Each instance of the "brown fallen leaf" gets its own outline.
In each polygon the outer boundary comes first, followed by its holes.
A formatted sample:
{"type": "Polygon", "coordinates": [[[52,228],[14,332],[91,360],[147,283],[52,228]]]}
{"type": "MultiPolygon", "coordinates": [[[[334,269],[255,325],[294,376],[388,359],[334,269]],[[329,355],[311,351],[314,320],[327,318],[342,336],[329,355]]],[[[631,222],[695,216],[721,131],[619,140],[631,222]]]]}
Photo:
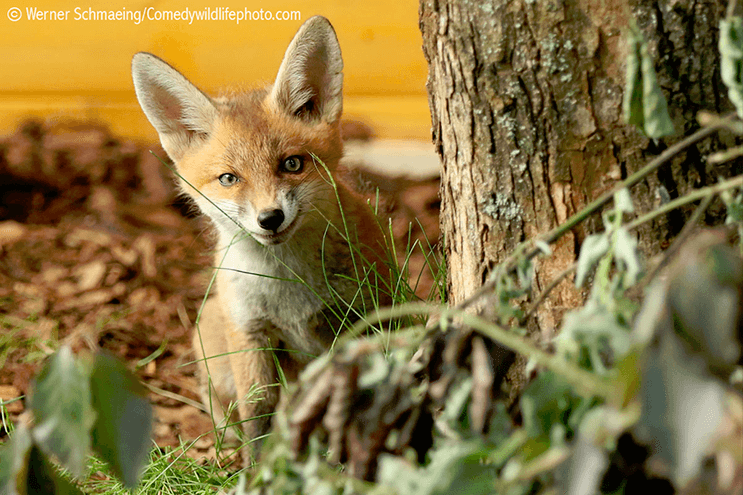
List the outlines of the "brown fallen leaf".
{"type": "Polygon", "coordinates": [[[0,401],[2,401],[3,405],[10,414],[17,414],[23,411],[24,408],[23,401],[18,400],[23,394],[18,388],[12,385],[0,385],[0,401]]]}
{"type": "Polygon", "coordinates": [[[100,286],[106,274],[107,266],[105,262],[99,259],[76,267],[71,274],[78,278],[77,289],[80,292],[85,292],[100,286]]]}
{"type": "Polygon", "coordinates": [[[84,293],[77,297],[73,297],[62,300],[55,305],[55,309],[59,311],[69,310],[75,308],[82,309],[105,304],[115,299],[121,298],[127,292],[126,284],[122,283],[118,283],[112,287],[94,290],[84,293]]]}
{"type": "Polygon", "coordinates": [[[0,247],[7,244],[11,244],[18,241],[24,237],[27,232],[27,228],[22,224],[13,220],[8,220],[0,222],[0,247]]]}
{"type": "Polygon", "coordinates": [[[157,275],[156,252],[156,244],[151,235],[145,234],[136,239],[132,246],[132,249],[139,254],[139,258],[141,261],[141,269],[145,277],[150,278],[155,278],[157,275]]]}

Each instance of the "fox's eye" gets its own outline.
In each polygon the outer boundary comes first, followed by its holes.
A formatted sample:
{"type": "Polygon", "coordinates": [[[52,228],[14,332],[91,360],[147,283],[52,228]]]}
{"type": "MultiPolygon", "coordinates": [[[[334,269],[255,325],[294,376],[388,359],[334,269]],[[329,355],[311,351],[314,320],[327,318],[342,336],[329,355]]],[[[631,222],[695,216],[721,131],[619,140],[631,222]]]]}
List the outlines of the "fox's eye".
{"type": "Polygon", "coordinates": [[[281,169],[286,172],[295,173],[300,172],[303,168],[303,158],[300,156],[292,156],[287,158],[282,162],[281,169]]]}
{"type": "Polygon", "coordinates": [[[238,182],[238,177],[233,174],[229,173],[225,173],[221,175],[220,175],[218,179],[221,185],[225,187],[229,187],[233,185],[237,182],[238,182]]]}

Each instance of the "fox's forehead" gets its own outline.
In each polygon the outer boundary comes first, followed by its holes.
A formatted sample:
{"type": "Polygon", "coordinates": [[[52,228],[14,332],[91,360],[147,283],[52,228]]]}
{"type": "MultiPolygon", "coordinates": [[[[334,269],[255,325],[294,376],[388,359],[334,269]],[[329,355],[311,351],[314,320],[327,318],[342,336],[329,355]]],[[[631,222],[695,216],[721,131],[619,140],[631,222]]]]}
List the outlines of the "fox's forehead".
{"type": "MultiPolygon", "coordinates": [[[[220,117],[214,137],[224,150],[224,158],[231,162],[275,161],[277,159],[295,154],[313,153],[320,156],[332,153],[339,145],[340,137],[337,127],[321,123],[311,124],[278,111],[268,102],[269,94],[267,90],[260,90],[216,99],[220,117]]],[[[332,160],[336,156],[326,156],[332,160]]]]}
{"type": "Polygon", "coordinates": [[[222,117],[234,120],[256,118],[260,118],[268,95],[268,89],[259,89],[255,90],[229,92],[222,95],[214,100],[222,117]]]}

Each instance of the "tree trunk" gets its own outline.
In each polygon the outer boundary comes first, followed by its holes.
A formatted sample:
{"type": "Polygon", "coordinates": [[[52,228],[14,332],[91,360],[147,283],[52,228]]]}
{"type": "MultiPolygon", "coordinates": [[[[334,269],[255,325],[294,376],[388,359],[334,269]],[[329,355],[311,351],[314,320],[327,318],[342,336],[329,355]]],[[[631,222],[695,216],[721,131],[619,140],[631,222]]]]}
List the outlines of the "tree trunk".
{"type": "MultiPolygon", "coordinates": [[[[432,138],[442,162],[441,223],[448,266],[448,303],[457,305],[480,287],[493,269],[517,244],[552,229],[622,179],[636,171],[671,143],[696,130],[695,114],[702,109],[718,112],[730,108],[719,77],[718,25],[727,4],[723,1],[515,0],[469,1],[455,0],[421,0],[420,19],[424,52],[429,64],[428,94],[432,118],[432,138]],[[658,144],[622,122],[622,101],[625,81],[626,31],[631,18],[636,20],[649,44],[660,83],[665,93],[677,135],[658,144]]],[[[637,212],[653,210],[658,201],[716,181],[720,172],[707,169],[702,157],[718,145],[710,139],[689,150],[631,190],[637,212]]],[[[553,245],[554,255],[536,263],[533,290],[537,295],[555,276],[574,261],[584,235],[602,227],[596,216],[553,245]]],[[[564,311],[581,303],[583,295],[566,279],[543,306],[531,326],[543,340],[553,336],[564,311]]],[[[657,253],[682,226],[686,212],[678,212],[639,230],[640,246],[647,255],[657,253]]]]}

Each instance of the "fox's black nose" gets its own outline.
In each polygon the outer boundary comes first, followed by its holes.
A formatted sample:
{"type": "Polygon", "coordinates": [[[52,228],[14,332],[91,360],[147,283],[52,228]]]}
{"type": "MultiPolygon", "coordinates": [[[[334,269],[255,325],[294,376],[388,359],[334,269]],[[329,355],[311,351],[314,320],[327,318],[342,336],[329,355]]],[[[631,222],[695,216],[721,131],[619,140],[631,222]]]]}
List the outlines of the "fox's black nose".
{"type": "Polygon", "coordinates": [[[260,226],[264,229],[276,232],[279,228],[283,222],[285,217],[283,211],[280,209],[273,209],[269,210],[264,210],[260,212],[257,219],[260,226]]]}

